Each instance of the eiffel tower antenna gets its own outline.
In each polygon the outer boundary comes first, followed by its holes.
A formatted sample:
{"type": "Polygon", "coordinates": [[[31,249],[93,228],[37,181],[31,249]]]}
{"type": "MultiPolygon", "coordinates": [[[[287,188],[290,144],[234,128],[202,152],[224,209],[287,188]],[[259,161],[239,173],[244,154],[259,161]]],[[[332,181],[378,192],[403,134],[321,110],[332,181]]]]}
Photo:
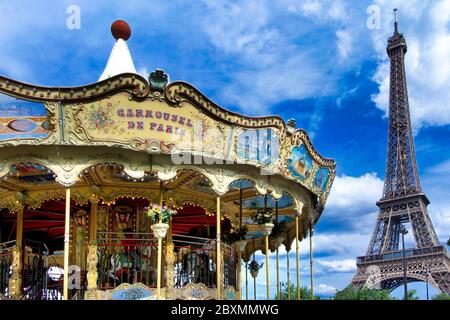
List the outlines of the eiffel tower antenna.
{"type": "Polygon", "coordinates": [[[398,34],[398,9],[396,8],[393,9],[394,13],[394,30],[395,28],[394,33],[397,34],[398,34]]]}
{"type": "Polygon", "coordinates": [[[413,236],[415,243],[415,247],[406,250],[406,266],[407,282],[420,281],[426,281],[430,274],[431,283],[437,290],[450,294],[450,260],[445,246],[440,244],[427,210],[427,206],[430,202],[422,190],[416,160],[410,115],[405,67],[405,55],[407,51],[407,46],[405,38],[398,30],[397,9],[394,9],[395,20],[394,27],[394,34],[388,39],[387,52],[390,59],[390,76],[389,117],[386,170],[382,199],[376,204],[379,208],[379,213],[374,231],[365,256],[357,257],[357,272],[352,281],[353,285],[379,286],[385,289],[393,290],[403,284],[403,274],[402,253],[399,249],[399,239],[405,223],[410,223],[413,236]],[[378,270],[375,281],[373,277],[373,270],[378,270]]]}

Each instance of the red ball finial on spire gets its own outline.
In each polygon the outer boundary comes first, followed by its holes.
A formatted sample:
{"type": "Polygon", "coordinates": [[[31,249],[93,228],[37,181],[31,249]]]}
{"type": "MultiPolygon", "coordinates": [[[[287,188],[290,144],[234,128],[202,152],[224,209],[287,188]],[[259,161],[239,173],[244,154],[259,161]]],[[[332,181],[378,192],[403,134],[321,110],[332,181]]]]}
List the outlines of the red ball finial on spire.
{"type": "Polygon", "coordinates": [[[111,32],[115,39],[117,40],[120,38],[126,41],[130,38],[131,34],[131,29],[129,25],[126,21],[122,20],[117,20],[111,24],[111,32]]]}

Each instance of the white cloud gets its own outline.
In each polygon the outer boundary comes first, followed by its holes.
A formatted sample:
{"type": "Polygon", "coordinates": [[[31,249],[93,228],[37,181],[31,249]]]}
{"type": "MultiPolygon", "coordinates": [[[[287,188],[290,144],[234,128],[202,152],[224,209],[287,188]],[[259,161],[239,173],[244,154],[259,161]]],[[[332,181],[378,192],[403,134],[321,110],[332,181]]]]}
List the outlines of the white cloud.
{"type": "Polygon", "coordinates": [[[393,33],[391,8],[399,7],[399,29],[405,35],[408,46],[408,51],[406,55],[406,68],[411,116],[416,133],[421,126],[444,125],[450,124],[450,92],[449,88],[450,78],[450,30],[448,26],[450,22],[450,0],[442,0],[430,2],[424,1],[404,1],[378,0],[374,2],[384,8],[382,29],[371,33],[374,47],[379,56],[380,62],[374,80],[379,84],[379,93],[372,98],[380,110],[388,111],[389,91],[389,64],[385,50],[387,36],[393,33]]]}
{"type": "Polygon", "coordinates": [[[376,202],[380,199],[382,195],[383,181],[374,173],[367,173],[359,177],[354,177],[342,175],[336,177],[327,203],[326,212],[326,216],[341,215],[345,214],[348,217],[357,214],[359,215],[365,211],[366,214],[373,212],[376,202]]]}
{"type": "Polygon", "coordinates": [[[290,12],[303,16],[314,19],[314,21],[322,23],[329,22],[343,22],[349,20],[349,9],[345,1],[339,0],[307,0],[303,1],[291,0],[282,0],[281,3],[287,7],[290,12]]]}
{"type": "MultiPolygon", "coordinates": [[[[208,13],[202,23],[204,31],[215,48],[225,53],[236,62],[238,66],[242,65],[246,68],[237,68],[230,71],[229,75],[232,81],[224,86],[219,94],[221,100],[237,106],[248,114],[258,115],[270,113],[270,107],[278,102],[288,100],[297,100],[312,97],[325,96],[335,92],[337,79],[328,59],[319,46],[312,46],[308,43],[303,43],[308,35],[305,26],[310,25],[309,19],[310,15],[317,15],[322,17],[322,3],[317,1],[311,1],[299,3],[292,1],[283,1],[279,3],[259,0],[223,2],[204,0],[208,13]],[[285,26],[276,22],[280,19],[285,19],[285,26]],[[290,24],[294,28],[287,28],[290,24]]],[[[328,19],[341,19],[342,6],[332,6],[330,1],[325,14],[328,19]]],[[[340,35],[340,50],[345,53],[348,48],[349,37],[345,35],[340,35]]]]}
{"type": "Polygon", "coordinates": [[[340,55],[341,58],[346,59],[349,55],[352,49],[353,41],[352,37],[350,33],[350,32],[343,30],[338,30],[336,33],[337,39],[337,43],[338,51],[340,55]]]}
{"type": "Polygon", "coordinates": [[[327,260],[317,259],[316,261],[323,266],[327,268],[327,272],[346,273],[351,272],[355,272],[356,270],[356,264],[355,259],[333,260],[327,260]]]}
{"type": "Polygon", "coordinates": [[[316,286],[314,286],[314,289],[315,293],[327,295],[333,295],[335,294],[337,290],[335,287],[325,284],[319,284],[316,286]]]}

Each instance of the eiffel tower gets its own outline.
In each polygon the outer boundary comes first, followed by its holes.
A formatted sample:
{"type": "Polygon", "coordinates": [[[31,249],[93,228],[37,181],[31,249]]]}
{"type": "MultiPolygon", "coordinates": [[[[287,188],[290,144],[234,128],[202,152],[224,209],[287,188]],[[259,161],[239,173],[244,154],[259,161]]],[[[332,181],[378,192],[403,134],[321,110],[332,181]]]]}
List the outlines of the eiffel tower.
{"type": "Polygon", "coordinates": [[[405,223],[410,223],[415,244],[415,248],[405,250],[406,270],[406,282],[426,281],[442,293],[450,294],[450,259],[445,246],[440,244],[427,210],[427,206],[430,202],[427,197],[422,191],[416,162],[409,107],[404,59],[407,49],[406,41],[403,35],[398,30],[397,12],[395,9],[395,32],[388,40],[387,53],[390,59],[390,86],[388,144],[386,173],[382,198],[377,204],[379,212],[374,232],[365,255],[357,258],[357,271],[351,282],[355,286],[367,285],[370,289],[376,287],[391,291],[402,285],[404,281],[403,260],[403,251],[399,249],[399,238],[405,223]]]}

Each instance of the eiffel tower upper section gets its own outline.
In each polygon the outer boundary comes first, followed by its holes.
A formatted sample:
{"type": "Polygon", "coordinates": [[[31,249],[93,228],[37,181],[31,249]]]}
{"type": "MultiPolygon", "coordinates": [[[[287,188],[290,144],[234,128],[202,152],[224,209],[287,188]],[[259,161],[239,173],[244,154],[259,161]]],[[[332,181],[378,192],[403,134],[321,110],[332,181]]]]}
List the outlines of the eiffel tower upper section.
{"type": "Polygon", "coordinates": [[[390,59],[390,83],[389,116],[388,143],[386,173],[382,201],[387,200],[391,200],[402,197],[422,193],[416,162],[409,107],[404,57],[407,50],[407,46],[405,38],[398,30],[398,23],[396,19],[394,33],[388,40],[387,52],[390,59]]]}

